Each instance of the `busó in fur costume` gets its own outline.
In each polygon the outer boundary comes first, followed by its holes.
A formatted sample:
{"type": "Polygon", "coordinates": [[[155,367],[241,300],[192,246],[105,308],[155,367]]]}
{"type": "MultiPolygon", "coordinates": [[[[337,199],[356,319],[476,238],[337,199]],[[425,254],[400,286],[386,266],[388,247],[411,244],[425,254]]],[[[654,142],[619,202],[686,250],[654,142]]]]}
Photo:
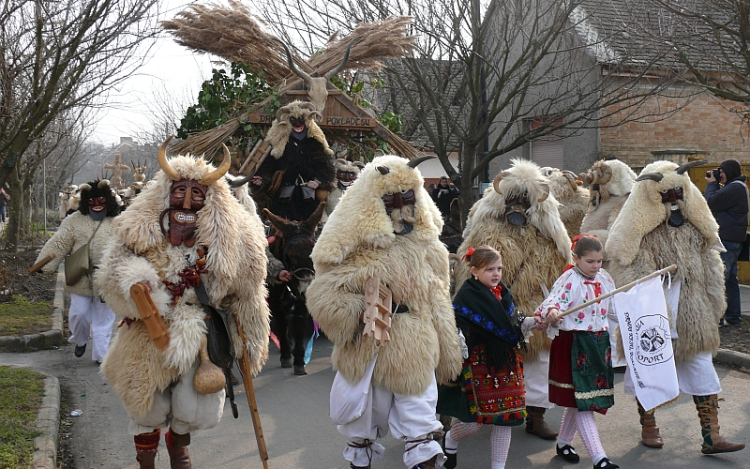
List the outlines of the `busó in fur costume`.
{"type": "MultiPolygon", "coordinates": [[[[512,160],[512,167],[496,176],[492,187],[485,190],[483,197],[471,207],[464,232],[464,241],[456,254],[462,258],[470,247],[485,245],[491,246],[501,254],[503,262],[503,281],[512,292],[517,309],[526,316],[533,316],[536,308],[546,298],[545,289],[550,289],[563,270],[572,261],[570,249],[571,242],[558,211],[558,201],[550,193],[549,182],[535,163],[524,160],[512,160]]],[[[553,406],[548,399],[548,377],[550,340],[543,331],[535,331],[528,343],[528,351],[524,357],[527,408],[528,414],[526,431],[546,439],[552,439],[557,435],[544,422],[544,410],[553,406]]],[[[470,274],[465,265],[459,264],[455,268],[456,292],[470,274]]]]}
{"type": "Polygon", "coordinates": [[[583,188],[581,183],[573,172],[565,170],[560,170],[556,168],[544,167],[541,172],[548,178],[550,186],[550,192],[560,204],[558,210],[562,221],[570,238],[572,238],[579,234],[582,221],[587,211],[590,195],[588,189],[583,188]]]}
{"type": "MultiPolygon", "coordinates": [[[[332,363],[338,374],[331,393],[351,396],[350,388],[369,379],[372,398],[365,407],[365,415],[375,406],[387,416],[390,408],[408,401],[419,409],[421,424],[410,430],[412,434],[402,434],[391,427],[395,437],[407,440],[404,462],[410,468],[420,463],[432,468],[443,453],[440,445],[431,440],[431,433],[443,427],[435,418],[437,395],[436,381],[442,383],[454,379],[460,371],[462,356],[449,294],[448,252],[438,238],[443,224],[441,216],[424,187],[421,173],[414,167],[419,161],[389,155],[376,158],[364,168],[328,220],[312,252],[316,275],[308,289],[307,302],[311,314],[334,344],[332,363]],[[394,305],[401,304],[392,318],[389,340],[378,347],[372,336],[363,337],[361,316],[365,307],[365,283],[372,277],[377,277],[392,290],[394,305]]],[[[363,424],[366,416],[356,415],[338,418],[331,416],[351,442],[344,455],[356,467],[369,467],[368,450],[378,458],[384,447],[371,441],[387,433],[388,423],[373,415],[372,425],[363,424]]]]}
{"type": "MultiPolygon", "coordinates": [[[[609,271],[616,283],[622,285],[673,264],[678,266],[671,280],[680,291],[677,311],[671,310],[671,304],[666,305],[678,337],[672,341],[680,390],[693,396],[701,421],[703,440],[702,452],[707,454],[736,451],[745,446],[728,442],[719,436],[717,394],[722,390],[711,359],[719,347],[718,322],[725,309],[723,265],[718,252],[723,249],[718,234],[718,226],[701,192],[691,181],[687,172],[690,167],[704,162],[694,162],[680,166],[670,161],[657,161],[646,166],[636,180],[631,193],[611,228],[606,247],[609,258],[609,271]]],[[[646,412],[640,405],[643,443],[648,446],[659,447],[663,444],[652,412],[646,412]]],[[[630,373],[626,373],[625,393],[635,395],[630,373]]]]}
{"type": "Polygon", "coordinates": [[[335,184],[335,174],[332,156],[333,152],[329,147],[324,134],[315,121],[321,115],[310,102],[293,101],[279,109],[265,140],[273,146],[269,156],[258,169],[257,175],[253,180],[253,195],[261,208],[267,208],[276,215],[292,220],[301,221],[308,219],[321,201],[325,200],[335,184]]]}
{"type": "Polygon", "coordinates": [[[597,161],[587,173],[582,174],[578,177],[590,186],[590,198],[587,211],[580,228],[581,233],[590,233],[595,235],[605,246],[609,230],[621,209],[632,189],[636,176],[631,168],[621,161],[614,159],[597,161]]]}
{"type": "MultiPolygon", "coordinates": [[[[105,249],[111,237],[113,219],[120,213],[116,196],[108,180],[104,179],[82,184],[78,187],[80,200],[76,211],[64,218],[55,234],[47,242],[38,255],[37,262],[51,255],[55,257],[41,269],[46,272],[54,272],[67,255],[74,253],[88,243],[90,264],[96,268],[101,265],[105,249]]],[[[103,360],[108,349],[115,315],[107,305],[101,302],[101,294],[93,283],[90,275],[84,275],[75,285],[66,285],[65,290],[70,296],[71,302],[68,321],[71,334],[68,341],[76,345],[75,355],[80,358],[85,352],[89,337],[93,334],[91,359],[99,363],[103,360]]]]}
{"type": "Polygon", "coordinates": [[[102,372],[122,401],[131,419],[130,432],[135,435],[139,462],[143,465],[153,460],[158,443],[160,429],[168,425],[167,445],[174,468],[175,459],[189,461],[186,448],[191,430],[213,427],[221,419],[225,390],[202,395],[193,390],[193,376],[199,362],[199,350],[206,331],[205,312],[192,285],[185,283],[182,276],[187,270],[203,266],[202,278],[211,306],[224,309],[227,313],[230,336],[236,356],[241,356],[243,349],[235,322],[242,324],[252,372],[257,374],[268,357],[269,313],[265,302],[266,240],[259,218],[248,213],[233,196],[223,175],[229,167],[230,158],[225,146],[224,161],[218,170],[202,159],[187,155],[166,159],[167,140],[159,151],[161,170],[148,184],[113,226],[111,243],[95,282],[106,301],[123,321],[102,367],[102,372]],[[163,352],[153,344],[130,293],[131,286],[139,282],[150,285],[150,295],[169,332],[169,345],[163,352]],[[165,217],[172,209],[175,188],[181,184],[192,184],[193,192],[206,189],[203,197],[185,201],[187,205],[200,203],[198,211],[177,212],[175,220],[194,220],[194,231],[180,240],[179,232],[172,230],[172,215],[165,217]]]}

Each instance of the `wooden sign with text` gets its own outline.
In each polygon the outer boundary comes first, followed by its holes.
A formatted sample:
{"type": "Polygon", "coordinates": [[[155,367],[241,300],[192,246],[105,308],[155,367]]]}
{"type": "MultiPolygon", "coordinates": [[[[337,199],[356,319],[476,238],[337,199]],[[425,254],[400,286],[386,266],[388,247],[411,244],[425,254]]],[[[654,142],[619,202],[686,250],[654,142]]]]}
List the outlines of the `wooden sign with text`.
{"type": "MultiPolygon", "coordinates": [[[[372,117],[344,116],[324,116],[322,121],[317,124],[322,128],[338,128],[358,130],[370,130],[376,127],[376,119],[372,117]]],[[[270,125],[275,117],[269,114],[251,113],[249,116],[248,122],[255,124],[261,124],[270,125]]]]}

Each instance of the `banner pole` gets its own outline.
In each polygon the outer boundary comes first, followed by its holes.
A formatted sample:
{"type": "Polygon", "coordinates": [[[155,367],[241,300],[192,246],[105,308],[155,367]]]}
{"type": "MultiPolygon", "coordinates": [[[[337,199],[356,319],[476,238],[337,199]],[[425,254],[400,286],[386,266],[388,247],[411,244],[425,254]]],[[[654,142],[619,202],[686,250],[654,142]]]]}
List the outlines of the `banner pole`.
{"type": "Polygon", "coordinates": [[[664,268],[656,271],[648,275],[633,281],[621,287],[598,297],[594,300],[582,304],[562,312],[558,315],[558,319],[590,306],[594,301],[598,302],[609,297],[614,295],[614,294],[627,291],[636,285],[666,273],[675,271],[677,267],[676,263],[664,268]]]}

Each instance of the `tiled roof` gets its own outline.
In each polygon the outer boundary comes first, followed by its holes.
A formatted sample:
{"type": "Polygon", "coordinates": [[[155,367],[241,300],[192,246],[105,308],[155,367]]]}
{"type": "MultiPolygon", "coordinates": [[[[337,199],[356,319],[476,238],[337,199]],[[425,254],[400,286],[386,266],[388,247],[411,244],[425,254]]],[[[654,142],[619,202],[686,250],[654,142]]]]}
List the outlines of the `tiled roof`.
{"type": "MultiPolygon", "coordinates": [[[[703,21],[689,20],[674,14],[656,5],[650,0],[586,0],[571,16],[571,20],[575,25],[579,37],[587,43],[589,52],[600,64],[614,63],[626,66],[641,67],[651,64],[656,68],[662,70],[684,70],[684,66],[678,63],[674,53],[675,49],[666,42],[658,41],[659,38],[673,40],[683,46],[689,60],[704,71],[716,70],[717,66],[713,59],[721,55],[721,49],[712,39],[712,31],[703,21]]],[[[710,12],[710,2],[698,1],[689,1],[690,8],[699,8],[715,17],[722,13],[710,12]]]]}

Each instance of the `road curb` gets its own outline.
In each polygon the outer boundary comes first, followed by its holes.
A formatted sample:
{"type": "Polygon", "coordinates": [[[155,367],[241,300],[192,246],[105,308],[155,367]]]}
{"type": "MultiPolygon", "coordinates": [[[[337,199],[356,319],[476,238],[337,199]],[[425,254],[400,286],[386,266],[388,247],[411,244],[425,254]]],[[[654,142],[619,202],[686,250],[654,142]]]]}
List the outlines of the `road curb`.
{"type": "Polygon", "coordinates": [[[60,265],[57,276],[55,290],[55,296],[53,304],[52,325],[51,330],[40,333],[17,336],[6,336],[0,337],[0,349],[9,352],[28,352],[43,349],[47,349],[59,344],[63,343],[63,315],[64,309],[65,287],[63,264],[60,265]]]}
{"type": "Polygon", "coordinates": [[[35,450],[33,454],[32,465],[33,469],[53,469],[57,468],[57,460],[60,406],[61,398],[60,387],[58,378],[51,376],[47,376],[45,380],[45,388],[43,400],[37,418],[36,428],[43,433],[34,439],[35,450]]]}
{"type": "Polygon", "coordinates": [[[750,355],[743,353],[728,350],[724,349],[719,349],[719,350],[714,358],[714,361],[729,365],[737,366],[743,368],[750,369],[750,355]]]}

